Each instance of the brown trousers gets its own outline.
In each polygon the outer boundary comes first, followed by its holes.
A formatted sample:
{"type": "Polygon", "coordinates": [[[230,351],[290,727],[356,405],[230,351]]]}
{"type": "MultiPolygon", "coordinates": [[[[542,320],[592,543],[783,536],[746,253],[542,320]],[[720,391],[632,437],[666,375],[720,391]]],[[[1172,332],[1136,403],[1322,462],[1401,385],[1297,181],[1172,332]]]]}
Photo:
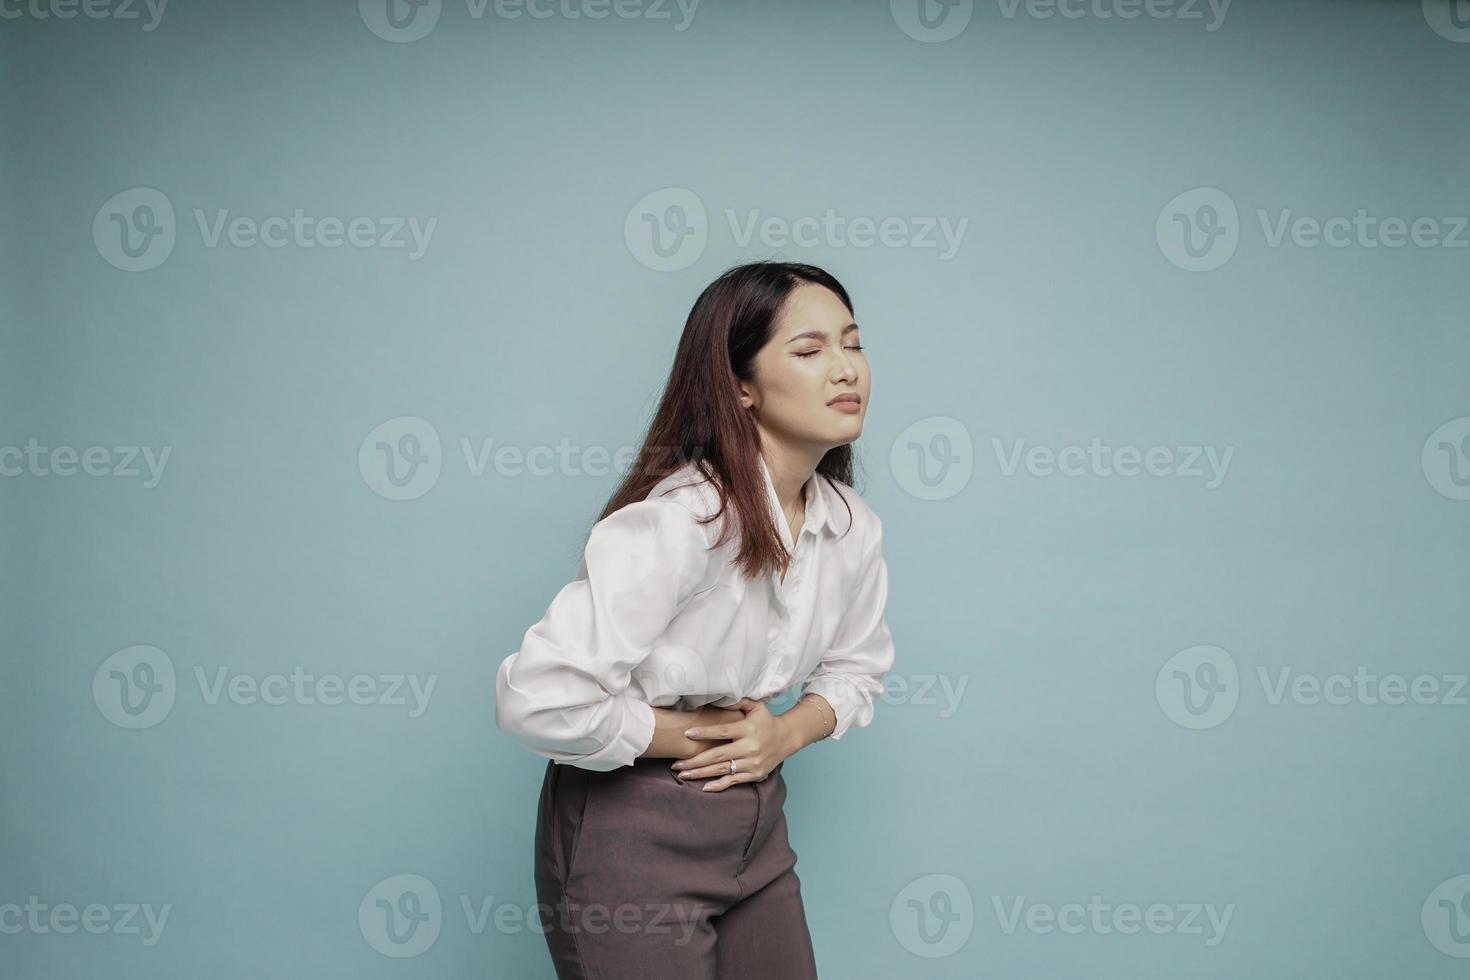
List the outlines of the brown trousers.
{"type": "Polygon", "coordinates": [[[534,867],[540,921],[559,980],[816,980],[816,965],[782,807],[787,794],[780,763],[763,781],[737,783],[715,793],[701,790],[710,778],[682,780],[669,768],[674,759],[639,758],[631,765],[604,772],[548,762],[538,804],[534,867]]]}

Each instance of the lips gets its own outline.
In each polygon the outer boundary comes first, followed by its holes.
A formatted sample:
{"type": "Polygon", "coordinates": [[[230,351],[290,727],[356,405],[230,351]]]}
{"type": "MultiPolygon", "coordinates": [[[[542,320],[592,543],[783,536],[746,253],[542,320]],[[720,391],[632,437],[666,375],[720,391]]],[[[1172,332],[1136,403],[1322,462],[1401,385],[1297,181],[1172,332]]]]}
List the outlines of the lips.
{"type": "Polygon", "coordinates": [[[844,394],[836,397],[827,403],[830,407],[843,404],[860,405],[860,396],[853,394],[844,394]]]}

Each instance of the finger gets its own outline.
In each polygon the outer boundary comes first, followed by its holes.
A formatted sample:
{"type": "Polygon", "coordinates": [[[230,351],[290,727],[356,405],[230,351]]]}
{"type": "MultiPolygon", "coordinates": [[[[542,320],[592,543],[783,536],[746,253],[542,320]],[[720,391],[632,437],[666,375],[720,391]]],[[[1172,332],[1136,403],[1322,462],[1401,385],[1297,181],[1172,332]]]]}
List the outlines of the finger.
{"type": "Polygon", "coordinates": [[[691,782],[729,774],[728,765],[715,765],[680,771],[675,774],[680,780],[691,782]]]}
{"type": "Polygon", "coordinates": [[[705,740],[737,737],[742,733],[735,730],[735,726],[744,724],[744,722],[734,722],[722,724],[708,725],[687,729],[684,734],[688,738],[698,740],[705,740]]]}
{"type": "Polygon", "coordinates": [[[699,768],[720,767],[727,766],[730,759],[743,756],[744,743],[732,741],[721,746],[709,748],[695,755],[673,763],[670,767],[678,771],[693,771],[699,768]]]}
{"type": "MultiPolygon", "coordinates": [[[[699,779],[726,775],[730,774],[729,761],[716,761],[709,764],[688,768],[678,771],[677,775],[686,779],[699,779]]],[[[737,774],[741,771],[737,769],[737,774]]]]}
{"type": "Polygon", "coordinates": [[[736,783],[753,781],[755,776],[738,771],[736,773],[727,775],[721,778],[708,783],[701,787],[702,792],[719,792],[736,783]]]}

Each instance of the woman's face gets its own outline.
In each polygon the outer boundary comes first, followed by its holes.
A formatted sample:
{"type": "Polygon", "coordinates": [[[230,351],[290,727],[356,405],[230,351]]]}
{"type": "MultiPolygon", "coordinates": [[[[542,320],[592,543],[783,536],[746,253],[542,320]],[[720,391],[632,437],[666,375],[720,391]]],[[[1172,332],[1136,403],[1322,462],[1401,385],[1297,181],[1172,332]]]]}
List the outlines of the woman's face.
{"type": "Polygon", "coordinates": [[[754,410],[763,435],[785,444],[807,448],[818,458],[829,449],[855,441],[861,433],[869,399],[870,375],[853,318],[839,297],[824,286],[803,282],[787,296],[769,342],[756,355],[753,380],[740,382],[743,405],[754,410]],[[850,403],[856,395],[856,408],[850,403]]]}

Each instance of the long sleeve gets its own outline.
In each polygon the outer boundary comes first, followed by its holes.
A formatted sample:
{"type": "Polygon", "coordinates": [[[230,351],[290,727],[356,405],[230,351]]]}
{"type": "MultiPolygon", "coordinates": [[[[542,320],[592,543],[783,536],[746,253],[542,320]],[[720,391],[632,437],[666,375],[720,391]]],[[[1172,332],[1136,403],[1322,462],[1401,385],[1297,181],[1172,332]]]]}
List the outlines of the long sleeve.
{"type": "Polygon", "coordinates": [[[874,515],[873,539],[866,552],[858,573],[858,580],[831,647],[804,683],[801,693],[819,693],[830,703],[836,716],[836,725],[829,738],[838,739],[851,727],[867,725],[873,718],[875,700],[883,691],[882,679],[894,662],[894,645],[885,617],[888,586],[886,565],[882,554],[881,524],[874,515]]]}
{"type": "Polygon", "coordinates": [[[652,706],[627,691],[632,671],[646,658],[661,634],[698,588],[711,561],[704,529],[684,504],[666,497],[630,503],[597,523],[591,531],[577,576],[556,595],[543,618],[526,632],[520,649],[501,662],[496,679],[497,725],[541,757],[591,770],[606,771],[631,764],[651,744],[655,718],[652,706]]]}

